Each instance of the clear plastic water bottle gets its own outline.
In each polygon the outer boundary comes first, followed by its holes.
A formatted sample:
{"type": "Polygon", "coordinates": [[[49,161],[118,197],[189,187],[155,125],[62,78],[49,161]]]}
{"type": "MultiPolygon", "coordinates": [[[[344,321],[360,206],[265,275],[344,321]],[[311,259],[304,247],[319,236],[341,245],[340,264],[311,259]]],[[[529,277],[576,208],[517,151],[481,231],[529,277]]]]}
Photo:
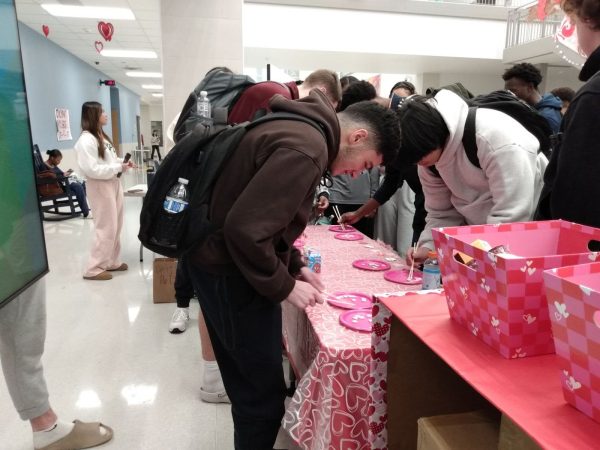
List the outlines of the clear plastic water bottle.
{"type": "Polygon", "coordinates": [[[197,112],[201,117],[210,118],[212,117],[211,113],[211,105],[208,96],[207,91],[201,91],[200,96],[197,100],[197,112]]]}
{"type": "Polygon", "coordinates": [[[424,263],[422,281],[422,289],[427,290],[433,289],[437,289],[441,287],[441,273],[437,257],[437,253],[433,251],[429,251],[428,256],[424,263]]]}
{"type": "Polygon", "coordinates": [[[186,209],[188,205],[189,197],[188,191],[186,187],[188,184],[188,180],[184,178],[179,178],[177,183],[169,190],[163,204],[164,210],[170,214],[176,214],[180,213],[186,209]]]}

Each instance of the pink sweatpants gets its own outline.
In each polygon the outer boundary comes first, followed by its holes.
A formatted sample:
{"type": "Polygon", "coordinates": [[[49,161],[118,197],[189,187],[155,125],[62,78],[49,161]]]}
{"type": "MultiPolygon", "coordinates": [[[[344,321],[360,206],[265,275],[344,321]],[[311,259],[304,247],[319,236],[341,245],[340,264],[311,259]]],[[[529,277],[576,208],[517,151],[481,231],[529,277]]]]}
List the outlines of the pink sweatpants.
{"type": "Polygon", "coordinates": [[[91,204],[95,234],[90,256],[84,275],[88,277],[97,275],[105,270],[119,267],[122,262],[120,258],[120,235],[123,223],[123,190],[119,179],[115,177],[109,180],[88,179],[86,183],[87,187],[87,195],[91,204]]]}

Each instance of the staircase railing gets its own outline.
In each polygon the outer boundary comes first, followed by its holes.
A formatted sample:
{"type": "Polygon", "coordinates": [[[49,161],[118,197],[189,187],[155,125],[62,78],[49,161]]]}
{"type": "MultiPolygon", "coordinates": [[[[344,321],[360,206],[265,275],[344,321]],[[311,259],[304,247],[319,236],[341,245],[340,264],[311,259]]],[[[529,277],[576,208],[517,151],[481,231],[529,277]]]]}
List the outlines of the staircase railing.
{"type": "Polygon", "coordinates": [[[554,36],[562,21],[564,14],[559,10],[553,10],[542,19],[538,18],[537,11],[537,1],[529,2],[508,12],[508,19],[506,41],[506,48],[522,45],[542,38],[554,36]]]}

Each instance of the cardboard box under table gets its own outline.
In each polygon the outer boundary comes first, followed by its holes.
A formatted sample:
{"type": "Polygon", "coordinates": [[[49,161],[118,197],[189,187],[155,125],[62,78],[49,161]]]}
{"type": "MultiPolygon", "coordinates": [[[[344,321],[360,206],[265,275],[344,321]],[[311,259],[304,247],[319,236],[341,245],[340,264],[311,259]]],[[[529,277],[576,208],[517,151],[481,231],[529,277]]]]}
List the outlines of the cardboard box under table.
{"type": "Polygon", "coordinates": [[[600,230],[564,221],[552,221],[454,227],[434,229],[433,236],[438,253],[450,316],[506,358],[516,358],[550,353],[554,352],[550,322],[543,284],[543,270],[589,262],[597,257],[597,253],[589,251],[590,241],[600,240],[600,230]],[[477,239],[485,240],[493,247],[503,245],[512,256],[489,253],[470,244],[477,239]],[[457,261],[454,256],[458,251],[474,259],[474,266],[470,267],[457,261]]]}
{"type": "Polygon", "coordinates": [[[174,284],[177,266],[177,259],[173,258],[156,258],[153,263],[153,303],[172,303],[176,301],[174,284]]]}
{"type": "Polygon", "coordinates": [[[564,397],[567,402],[599,423],[600,420],[600,262],[575,266],[558,268],[544,273],[546,289],[559,369],[556,380],[558,385],[559,375],[564,397]]]}

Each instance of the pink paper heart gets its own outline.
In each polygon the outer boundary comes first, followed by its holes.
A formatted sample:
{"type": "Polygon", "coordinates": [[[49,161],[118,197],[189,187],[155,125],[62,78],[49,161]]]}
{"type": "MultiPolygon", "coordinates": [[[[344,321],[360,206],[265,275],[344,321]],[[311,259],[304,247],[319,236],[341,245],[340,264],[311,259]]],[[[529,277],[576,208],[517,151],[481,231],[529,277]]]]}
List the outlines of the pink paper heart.
{"type": "Polygon", "coordinates": [[[600,328],[600,311],[595,311],[593,315],[593,320],[595,325],[599,328],[600,328]]]}
{"type": "Polygon", "coordinates": [[[101,21],[101,22],[98,23],[98,29],[103,38],[107,41],[111,41],[113,33],[114,33],[114,28],[112,24],[101,21]]]}
{"type": "Polygon", "coordinates": [[[103,49],[103,43],[100,41],[95,41],[95,47],[97,52],[100,53],[103,49]]]}

